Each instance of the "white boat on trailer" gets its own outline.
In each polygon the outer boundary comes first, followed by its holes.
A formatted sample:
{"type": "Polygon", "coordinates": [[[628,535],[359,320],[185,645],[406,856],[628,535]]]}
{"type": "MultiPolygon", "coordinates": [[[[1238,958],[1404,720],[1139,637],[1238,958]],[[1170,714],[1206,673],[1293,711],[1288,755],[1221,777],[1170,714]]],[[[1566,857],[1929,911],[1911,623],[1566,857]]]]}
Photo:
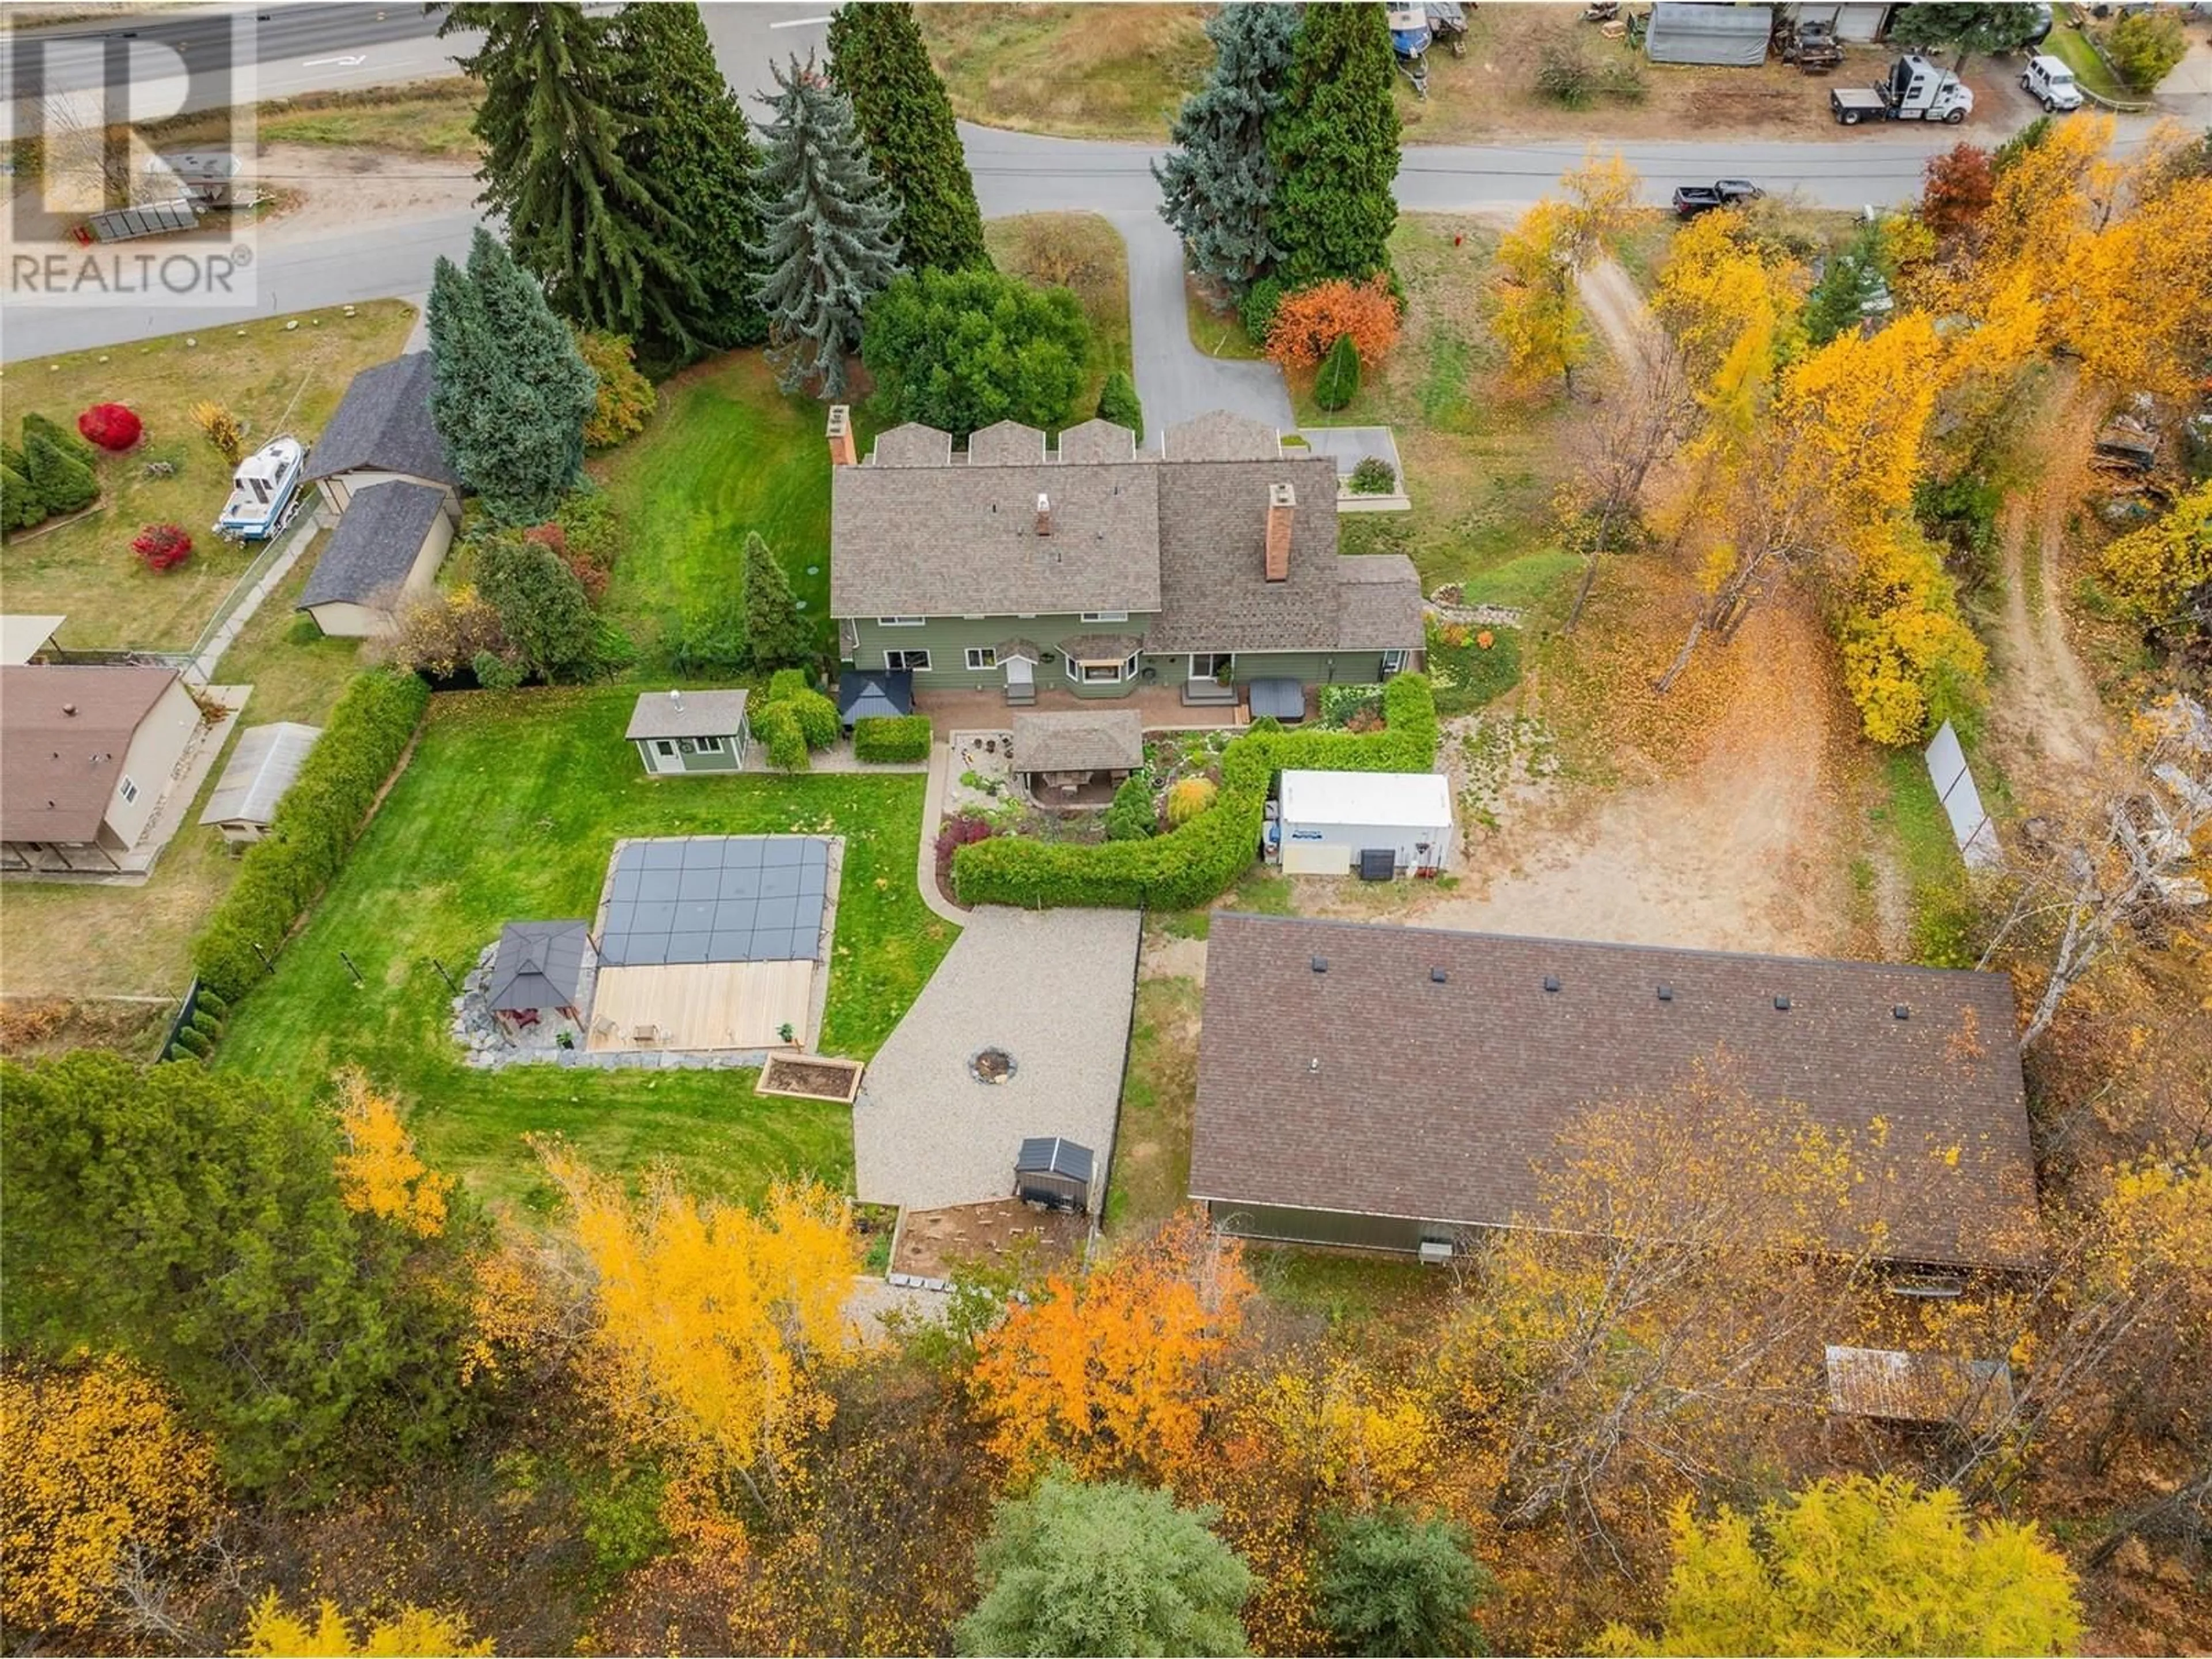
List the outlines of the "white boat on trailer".
{"type": "Polygon", "coordinates": [[[289,523],[299,506],[299,489],[307,449],[298,439],[281,435],[243,459],[234,470],[233,491],[214,528],[218,536],[233,540],[261,540],[274,536],[289,523]]]}

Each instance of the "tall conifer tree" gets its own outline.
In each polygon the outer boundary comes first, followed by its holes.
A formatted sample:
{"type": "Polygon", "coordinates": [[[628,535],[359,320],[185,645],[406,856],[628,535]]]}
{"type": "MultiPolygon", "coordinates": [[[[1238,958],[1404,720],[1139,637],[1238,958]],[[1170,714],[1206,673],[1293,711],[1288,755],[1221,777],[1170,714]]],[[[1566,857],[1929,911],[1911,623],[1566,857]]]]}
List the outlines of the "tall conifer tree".
{"type": "Polygon", "coordinates": [[[1268,143],[1268,125],[1283,100],[1298,23],[1297,9],[1281,4],[1247,3],[1221,7],[1205,25],[1218,55],[1207,84],[1186,102],[1171,131],[1176,149],[1152,169],[1163,191],[1162,216],[1187,241],[1195,267],[1241,293],[1273,270],[1279,251],[1268,228],[1279,179],[1268,143]]]}
{"type": "Polygon", "coordinates": [[[1307,6],[1296,40],[1285,99],[1270,126],[1270,149],[1279,176],[1270,231],[1282,252],[1277,274],[1287,288],[1297,289],[1334,277],[1358,281],[1389,265],[1388,240],[1397,215],[1393,187],[1400,158],[1400,123],[1393,100],[1395,70],[1386,15],[1381,3],[1363,3],[1307,6]]]}
{"type": "Polygon", "coordinates": [[[764,228],[757,295],[767,314],[771,343],[787,392],[812,382],[824,398],[842,397],[847,382],[846,357],[858,344],[865,307],[900,272],[900,249],[892,227],[898,204],[871,167],[858,135],[849,100],[832,88],[810,60],[771,69],[777,85],[771,120],[762,128],[764,155],[757,177],[764,228]]]}
{"type": "Polygon", "coordinates": [[[910,5],[901,0],[849,0],[833,15],[828,32],[830,79],[852,102],[857,126],[876,171],[897,198],[901,207],[894,226],[908,270],[989,268],[980,211],[948,95],[929,58],[910,5]]]}

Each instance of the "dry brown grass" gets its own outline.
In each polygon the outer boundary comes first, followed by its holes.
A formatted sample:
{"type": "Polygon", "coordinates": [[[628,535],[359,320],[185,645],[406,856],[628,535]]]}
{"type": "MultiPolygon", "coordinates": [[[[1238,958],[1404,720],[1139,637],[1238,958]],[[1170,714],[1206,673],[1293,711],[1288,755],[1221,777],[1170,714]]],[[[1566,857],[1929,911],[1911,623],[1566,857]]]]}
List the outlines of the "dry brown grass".
{"type": "Polygon", "coordinates": [[[0,1054],[12,1059],[27,1060],[92,1048],[109,1049],[137,1058],[150,1059],[177,1007],[174,1000],[123,1001],[45,997],[0,999],[0,1054]]]}
{"type": "Polygon", "coordinates": [[[985,230],[988,249],[999,270],[1042,287],[1066,286],[1075,294],[1092,329],[1089,379],[1068,410],[1070,424],[1091,417],[1107,374],[1131,368],[1127,252],[1121,234],[1108,220],[1092,212],[1029,214],[988,222],[985,230]]]}
{"type": "Polygon", "coordinates": [[[1170,121],[1212,65],[1212,47],[1203,36],[1204,9],[1194,6],[1151,4],[939,4],[916,7],[921,27],[959,118],[984,125],[1081,137],[1165,140],[1170,121]]]}

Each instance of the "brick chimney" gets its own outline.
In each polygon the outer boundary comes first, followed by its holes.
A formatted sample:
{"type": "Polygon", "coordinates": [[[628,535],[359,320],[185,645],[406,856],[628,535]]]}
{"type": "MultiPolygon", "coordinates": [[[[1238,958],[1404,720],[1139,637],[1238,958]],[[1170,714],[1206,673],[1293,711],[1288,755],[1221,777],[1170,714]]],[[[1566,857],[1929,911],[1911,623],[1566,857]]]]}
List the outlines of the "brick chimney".
{"type": "Polygon", "coordinates": [[[831,404],[828,412],[826,434],[830,461],[832,467],[855,465],[856,456],[848,404],[831,404]]]}
{"type": "Polygon", "coordinates": [[[1285,580],[1289,573],[1292,525],[1296,502],[1294,486],[1287,482],[1270,485],[1265,543],[1265,580],[1273,582],[1285,580]]]}
{"type": "Polygon", "coordinates": [[[1052,532],[1052,515],[1048,495],[1041,491],[1036,496],[1036,533],[1040,537],[1049,536],[1052,532]]]}

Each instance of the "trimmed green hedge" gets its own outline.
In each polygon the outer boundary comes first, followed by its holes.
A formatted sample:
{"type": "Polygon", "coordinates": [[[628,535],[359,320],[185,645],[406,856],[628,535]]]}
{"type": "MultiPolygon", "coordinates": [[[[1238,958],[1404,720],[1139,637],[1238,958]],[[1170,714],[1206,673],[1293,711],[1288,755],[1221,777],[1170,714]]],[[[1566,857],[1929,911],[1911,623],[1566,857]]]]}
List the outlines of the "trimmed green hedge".
{"type": "Polygon", "coordinates": [[[228,1004],[234,1003],[264,975],[255,945],[273,959],[296,921],[338,872],[376,797],[414,735],[430,695],[428,684],[411,672],[380,669],[357,676],[340,698],[292,787],[283,796],[267,837],[246,849],[237,879],[193,944],[197,975],[228,1004]]]}
{"type": "Polygon", "coordinates": [[[1222,754],[1220,793],[1212,807],[1173,831],[1155,837],[1085,845],[1002,836],[957,849],[951,866],[955,890],[963,904],[998,903],[1031,908],[1078,907],[1189,908],[1207,903],[1242,877],[1259,852],[1267,795],[1277,772],[1285,769],[1387,772],[1421,772],[1433,766],[1437,737],[1436,706],[1425,678],[1410,672],[1393,678],[1383,690],[1384,731],[1362,735],[1315,730],[1249,730],[1222,754]]]}
{"type": "Polygon", "coordinates": [[[768,763],[773,769],[787,773],[809,770],[808,744],[798,715],[789,702],[770,703],[753,714],[750,722],[754,738],[763,745],[768,763]]]}
{"type": "Polygon", "coordinates": [[[868,716],[859,719],[854,725],[854,744],[856,758],[864,762],[908,763],[926,760],[929,756],[933,735],[930,720],[926,714],[911,714],[904,716],[868,716]]]}

